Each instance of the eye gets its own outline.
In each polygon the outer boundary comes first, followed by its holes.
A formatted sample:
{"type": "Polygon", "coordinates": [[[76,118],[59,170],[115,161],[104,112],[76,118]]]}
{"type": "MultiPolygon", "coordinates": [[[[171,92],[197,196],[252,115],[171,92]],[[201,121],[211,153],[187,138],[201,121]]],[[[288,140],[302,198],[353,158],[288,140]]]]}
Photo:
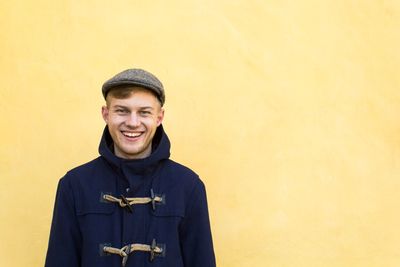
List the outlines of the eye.
{"type": "Polygon", "coordinates": [[[115,112],[119,114],[126,114],[127,112],[127,110],[123,109],[116,109],[115,112]]]}
{"type": "Polygon", "coordinates": [[[140,114],[143,115],[149,115],[152,113],[149,111],[140,111],[140,114]]]}

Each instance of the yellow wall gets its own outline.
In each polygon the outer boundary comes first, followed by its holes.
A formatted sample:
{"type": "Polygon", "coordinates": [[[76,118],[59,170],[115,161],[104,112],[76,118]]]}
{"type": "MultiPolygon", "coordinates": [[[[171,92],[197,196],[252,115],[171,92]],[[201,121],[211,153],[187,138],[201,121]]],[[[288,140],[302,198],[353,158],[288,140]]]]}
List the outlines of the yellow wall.
{"type": "Polygon", "coordinates": [[[141,67],[156,73],[165,84],[167,95],[165,127],[172,140],[172,158],[196,169],[207,185],[215,246],[219,267],[290,266],[297,267],[361,266],[400,267],[400,52],[400,1],[317,0],[311,1],[210,0],[194,1],[163,0],[87,1],[17,0],[0,2],[0,126],[0,267],[43,266],[57,181],[66,171],[97,156],[97,147],[103,127],[100,110],[103,101],[100,91],[101,84],[112,75],[126,68],[141,67]]]}

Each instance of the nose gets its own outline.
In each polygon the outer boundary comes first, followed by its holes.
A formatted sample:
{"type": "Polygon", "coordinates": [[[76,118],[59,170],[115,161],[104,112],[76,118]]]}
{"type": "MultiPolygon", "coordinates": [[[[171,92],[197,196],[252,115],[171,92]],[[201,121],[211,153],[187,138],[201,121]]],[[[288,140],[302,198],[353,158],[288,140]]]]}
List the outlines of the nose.
{"type": "Polygon", "coordinates": [[[128,126],[134,128],[134,127],[138,127],[140,125],[140,121],[138,116],[133,111],[128,117],[125,123],[128,126]]]}

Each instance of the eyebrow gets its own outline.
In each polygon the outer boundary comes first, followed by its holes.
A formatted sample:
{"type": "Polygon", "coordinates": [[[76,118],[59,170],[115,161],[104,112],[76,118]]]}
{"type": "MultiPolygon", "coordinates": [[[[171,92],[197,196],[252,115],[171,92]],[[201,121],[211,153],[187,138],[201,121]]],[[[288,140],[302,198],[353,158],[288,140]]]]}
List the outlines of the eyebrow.
{"type": "MultiPolygon", "coordinates": [[[[118,108],[129,109],[129,107],[121,105],[116,105],[112,108],[118,108]]],[[[140,107],[138,108],[142,110],[145,109],[149,109],[153,110],[154,108],[150,106],[143,106],[145,107],[140,107]]]]}
{"type": "Polygon", "coordinates": [[[120,105],[116,105],[114,106],[113,107],[113,108],[117,108],[128,109],[128,107],[120,105]]]}

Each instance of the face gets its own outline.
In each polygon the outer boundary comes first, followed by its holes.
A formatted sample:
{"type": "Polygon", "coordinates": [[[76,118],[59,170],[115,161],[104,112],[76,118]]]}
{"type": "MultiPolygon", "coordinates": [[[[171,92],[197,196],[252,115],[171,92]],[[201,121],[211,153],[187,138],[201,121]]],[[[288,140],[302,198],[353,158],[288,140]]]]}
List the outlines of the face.
{"type": "Polygon", "coordinates": [[[156,97],[150,91],[140,88],[135,88],[128,98],[118,99],[109,94],[107,97],[107,106],[102,106],[102,116],[108,126],[109,131],[114,142],[114,152],[117,157],[128,159],[138,159],[148,157],[151,153],[152,140],[157,128],[162,122],[164,115],[164,111],[156,97]]]}

